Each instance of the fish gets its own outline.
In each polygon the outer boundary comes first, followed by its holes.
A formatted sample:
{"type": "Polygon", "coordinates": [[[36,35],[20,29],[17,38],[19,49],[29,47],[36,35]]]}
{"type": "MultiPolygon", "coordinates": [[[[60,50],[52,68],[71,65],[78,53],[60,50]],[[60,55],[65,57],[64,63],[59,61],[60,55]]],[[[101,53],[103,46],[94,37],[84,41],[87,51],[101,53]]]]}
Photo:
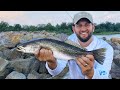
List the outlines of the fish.
{"type": "Polygon", "coordinates": [[[106,49],[105,48],[101,48],[94,50],[90,51],[86,51],[88,50],[82,47],[78,44],[74,43],[74,42],[69,40],[63,41],[53,39],[49,38],[42,38],[40,39],[36,39],[28,41],[25,42],[17,45],[16,50],[24,53],[34,54],[34,53],[42,48],[50,49],[53,53],[53,56],[58,59],[65,60],[76,60],[78,56],[79,57],[83,55],[84,55],[84,56],[89,54],[93,55],[95,59],[99,64],[103,64],[105,59],[105,53],[106,49]]]}

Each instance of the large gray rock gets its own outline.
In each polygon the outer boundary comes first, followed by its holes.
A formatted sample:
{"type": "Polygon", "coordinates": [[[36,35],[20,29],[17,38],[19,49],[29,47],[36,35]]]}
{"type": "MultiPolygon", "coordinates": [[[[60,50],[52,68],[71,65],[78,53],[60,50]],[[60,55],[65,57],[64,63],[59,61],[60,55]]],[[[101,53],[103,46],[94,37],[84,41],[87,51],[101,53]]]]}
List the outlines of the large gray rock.
{"type": "Polygon", "coordinates": [[[33,70],[34,71],[32,71],[28,74],[27,79],[40,79],[41,78],[39,73],[33,70]]]}
{"type": "Polygon", "coordinates": [[[7,49],[3,51],[3,55],[6,59],[11,61],[12,60],[19,58],[23,57],[22,56],[22,53],[17,51],[18,50],[12,49],[7,49]]]}
{"type": "Polygon", "coordinates": [[[6,45],[0,45],[0,51],[5,51],[3,50],[8,49],[4,46],[6,45]]]}
{"type": "Polygon", "coordinates": [[[42,73],[44,74],[40,74],[40,79],[46,79],[51,77],[51,75],[50,74],[42,73]]]}
{"type": "Polygon", "coordinates": [[[7,75],[13,70],[9,68],[7,68],[7,67],[9,63],[9,61],[0,57],[0,79],[4,79],[6,76],[7,75]]]}
{"type": "Polygon", "coordinates": [[[65,41],[68,37],[69,36],[63,33],[59,34],[58,34],[55,36],[61,40],[61,41],[65,41]]]}
{"type": "Polygon", "coordinates": [[[6,69],[0,72],[0,79],[5,79],[7,75],[13,71],[11,68],[6,68],[6,69]]]}
{"type": "Polygon", "coordinates": [[[110,71],[111,78],[116,79],[120,79],[120,67],[118,66],[113,62],[112,65],[112,67],[110,71]]]}
{"type": "Polygon", "coordinates": [[[109,42],[108,42],[113,48],[115,50],[120,50],[119,45],[120,44],[109,42]]]}
{"type": "Polygon", "coordinates": [[[111,42],[115,43],[119,43],[120,45],[120,38],[113,37],[109,40],[111,40],[111,42]]]}
{"type": "Polygon", "coordinates": [[[4,52],[0,51],[0,57],[4,58],[3,53],[4,52]]]}
{"type": "Polygon", "coordinates": [[[120,54],[120,50],[114,50],[114,56],[115,56],[120,54]]]}
{"type": "Polygon", "coordinates": [[[16,72],[18,71],[14,71],[10,73],[5,79],[26,79],[26,76],[22,73],[16,72]]]}
{"type": "Polygon", "coordinates": [[[118,54],[114,56],[113,62],[119,67],[120,67],[120,55],[118,54]]]}
{"type": "Polygon", "coordinates": [[[33,58],[27,58],[29,59],[24,59],[18,60],[10,61],[9,68],[13,68],[13,70],[26,74],[28,74],[30,71],[30,67],[34,61],[33,58]]]}
{"type": "Polygon", "coordinates": [[[42,73],[48,73],[47,68],[46,70],[45,64],[46,62],[41,61],[40,64],[39,71],[37,71],[41,74],[42,73]]]}
{"type": "Polygon", "coordinates": [[[34,62],[31,64],[30,68],[30,72],[34,70],[34,71],[38,71],[40,66],[40,61],[35,59],[36,58],[33,58],[34,62]]]}
{"type": "Polygon", "coordinates": [[[6,66],[9,62],[8,61],[0,57],[0,71],[6,70],[5,69],[6,66]]]}

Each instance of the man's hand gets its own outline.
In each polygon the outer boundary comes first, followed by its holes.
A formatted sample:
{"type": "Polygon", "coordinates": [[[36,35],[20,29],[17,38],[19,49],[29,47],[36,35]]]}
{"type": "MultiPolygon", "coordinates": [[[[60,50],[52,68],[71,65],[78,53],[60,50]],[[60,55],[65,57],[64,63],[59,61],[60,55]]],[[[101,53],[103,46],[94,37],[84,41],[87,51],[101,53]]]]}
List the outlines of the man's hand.
{"type": "Polygon", "coordinates": [[[45,61],[49,64],[48,65],[51,69],[55,69],[57,65],[55,57],[53,56],[53,52],[49,49],[45,49],[43,48],[39,50],[34,53],[34,54],[39,61],[45,61]]]}
{"type": "Polygon", "coordinates": [[[79,65],[81,69],[83,74],[85,75],[90,79],[93,77],[94,73],[94,67],[93,69],[94,63],[94,56],[92,55],[85,55],[87,56],[82,56],[77,58],[77,64],[79,65]]]}

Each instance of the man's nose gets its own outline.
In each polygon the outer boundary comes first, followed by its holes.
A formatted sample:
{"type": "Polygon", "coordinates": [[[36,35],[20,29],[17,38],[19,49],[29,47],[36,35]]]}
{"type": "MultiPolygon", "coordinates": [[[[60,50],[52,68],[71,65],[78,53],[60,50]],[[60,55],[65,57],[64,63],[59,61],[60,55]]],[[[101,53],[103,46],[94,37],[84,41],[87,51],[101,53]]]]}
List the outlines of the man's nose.
{"type": "Polygon", "coordinates": [[[84,26],[82,26],[81,29],[81,31],[86,31],[87,28],[84,26]]]}

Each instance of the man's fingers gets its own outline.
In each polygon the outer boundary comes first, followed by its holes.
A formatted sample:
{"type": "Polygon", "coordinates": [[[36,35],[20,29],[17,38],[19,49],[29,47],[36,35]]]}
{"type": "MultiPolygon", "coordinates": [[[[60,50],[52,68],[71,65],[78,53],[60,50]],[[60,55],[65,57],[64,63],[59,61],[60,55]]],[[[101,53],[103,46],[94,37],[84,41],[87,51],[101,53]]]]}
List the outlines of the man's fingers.
{"type": "Polygon", "coordinates": [[[54,53],[50,50],[47,51],[52,55],[54,53]]]}
{"type": "Polygon", "coordinates": [[[41,60],[44,61],[53,60],[54,58],[53,53],[50,49],[44,48],[40,48],[42,49],[37,50],[34,54],[38,60],[39,58],[40,62],[41,60]]]}
{"type": "Polygon", "coordinates": [[[89,59],[90,58],[85,57],[81,57],[81,59],[83,59],[85,63],[89,65],[91,62],[89,59]]]}
{"type": "Polygon", "coordinates": [[[50,58],[53,58],[53,52],[50,50],[48,50],[48,51],[50,58]]]}
{"type": "Polygon", "coordinates": [[[86,66],[87,63],[81,58],[76,59],[78,60],[78,62],[84,66],[86,66]]]}
{"type": "Polygon", "coordinates": [[[37,51],[35,51],[34,55],[37,56],[39,54],[40,50],[39,48],[37,51]]]}
{"type": "Polygon", "coordinates": [[[84,67],[83,64],[81,64],[77,59],[77,63],[82,69],[84,67]]]}
{"type": "Polygon", "coordinates": [[[87,59],[88,57],[90,61],[93,61],[94,60],[94,56],[92,55],[86,55],[87,59]]]}
{"type": "Polygon", "coordinates": [[[49,50],[45,49],[42,49],[41,54],[42,59],[44,60],[48,60],[50,55],[49,54],[49,50]]]}
{"type": "Polygon", "coordinates": [[[46,60],[50,60],[49,59],[51,56],[51,54],[49,50],[44,50],[44,57],[46,60]]]}

